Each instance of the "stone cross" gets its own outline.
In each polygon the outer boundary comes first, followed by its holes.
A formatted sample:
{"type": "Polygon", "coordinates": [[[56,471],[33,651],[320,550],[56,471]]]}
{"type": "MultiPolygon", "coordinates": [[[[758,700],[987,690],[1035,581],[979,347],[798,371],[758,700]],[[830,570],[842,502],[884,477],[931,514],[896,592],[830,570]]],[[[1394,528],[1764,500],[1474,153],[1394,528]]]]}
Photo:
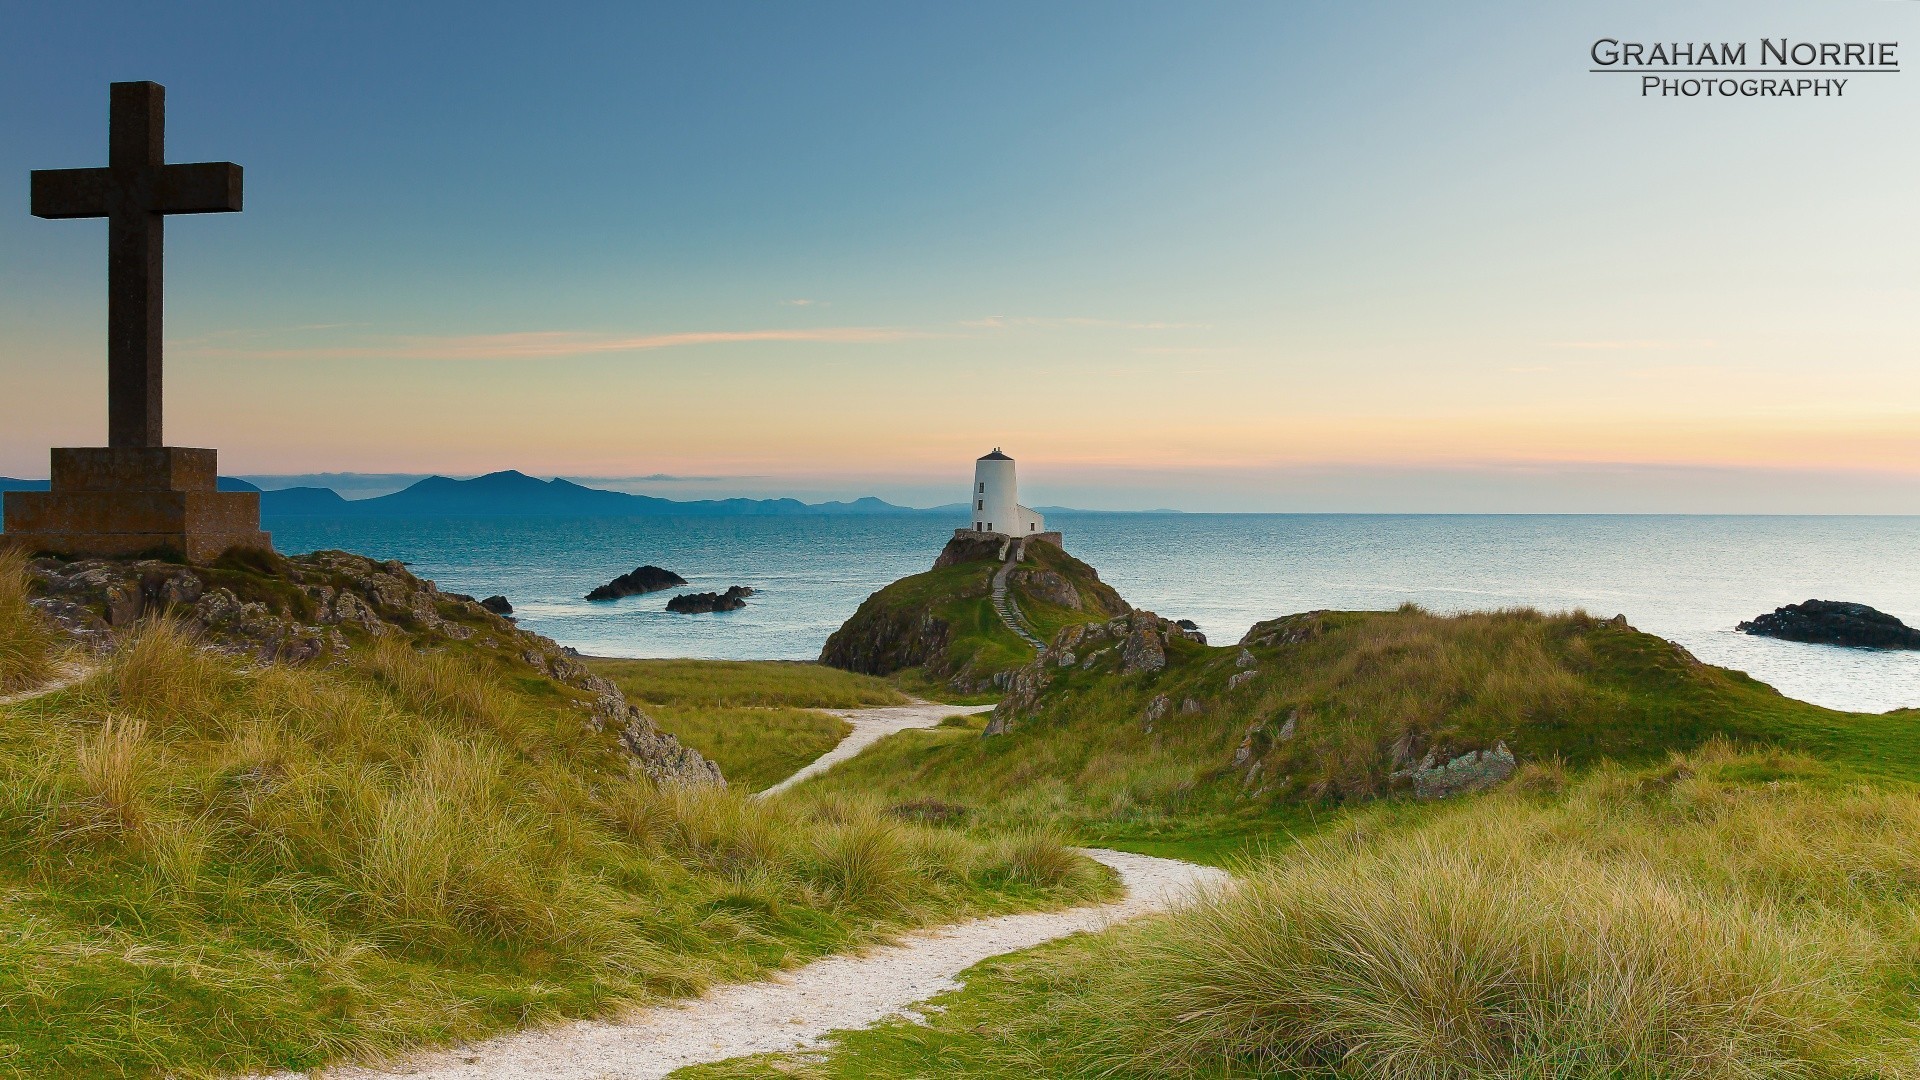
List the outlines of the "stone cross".
{"type": "Polygon", "coordinates": [[[108,218],[109,231],[108,443],[111,448],[162,447],[162,319],[164,214],[239,212],[242,208],[242,167],[229,162],[164,163],[165,89],[154,82],[122,82],[111,85],[109,166],[102,168],[38,170],[31,173],[31,213],[39,218],[108,218]]]}

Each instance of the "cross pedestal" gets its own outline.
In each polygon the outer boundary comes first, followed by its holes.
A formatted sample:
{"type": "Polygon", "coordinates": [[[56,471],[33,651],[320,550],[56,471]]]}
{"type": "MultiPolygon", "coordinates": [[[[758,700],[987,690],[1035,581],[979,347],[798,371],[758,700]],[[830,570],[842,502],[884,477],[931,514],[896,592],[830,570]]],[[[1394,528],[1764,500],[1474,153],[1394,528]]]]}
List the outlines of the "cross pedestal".
{"type": "Polygon", "coordinates": [[[242,183],[241,167],[227,162],[168,164],[164,161],[164,88],[153,82],[112,83],[108,167],[34,171],[31,178],[32,214],[45,218],[107,217],[109,246],[108,383],[108,447],[53,449],[50,492],[5,492],[3,542],[26,550],[70,556],[119,556],[167,552],[194,561],[210,561],[232,546],[271,551],[270,537],[259,529],[259,493],[218,492],[215,450],[164,446],[161,434],[163,229],[165,215],[240,211],[242,183]]]}
{"type": "Polygon", "coordinates": [[[213,449],[169,447],[53,448],[50,492],[5,492],[5,540],[32,553],[101,557],[169,554],[195,562],[210,562],[232,547],[271,550],[270,536],[259,528],[259,493],[217,491],[216,453],[213,449]]]}

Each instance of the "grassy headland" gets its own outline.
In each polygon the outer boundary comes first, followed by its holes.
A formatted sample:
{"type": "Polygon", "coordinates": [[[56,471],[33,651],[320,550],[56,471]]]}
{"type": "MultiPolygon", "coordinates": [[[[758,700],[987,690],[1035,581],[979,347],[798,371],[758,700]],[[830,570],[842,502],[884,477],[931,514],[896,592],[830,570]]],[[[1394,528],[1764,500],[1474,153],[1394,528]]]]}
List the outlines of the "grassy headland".
{"type": "Polygon", "coordinates": [[[1010,735],[981,738],[977,727],[904,732],[806,786],[816,790],[876,793],[891,801],[943,799],[994,825],[1064,823],[1082,839],[1216,861],[1231,851],[1278,843],[1334,810],[1395,792],[1395,773],[1420,762],[1505,743],[1521,761],[1581,768],[1607,761],[1639,764],[1716,739],[1796,748],[1882,776],[1920,776],[1920,725],[1908,714],[1843,714],[1787,698],[1743,674],[1701,664],[1677,646],[1610,620],[1516,610],[1443,618],[1409,606],[1394,612],[1309,613],[1260,625],[1244,650],[1171,640],[1164,671],[1126,675],[1076,665],[1060,668],[1010,735]]]}
{"type": "Polygon", "coordinates": [[[719,785],[656,785],[636,770],[619,731],[591,726],[583,695],[488,646],[395,634],[362,641],[327,667],[241,663],[204,650],[164,618],[130,630],[94,677],[74,688],[0,708],[0,1072],[38,1076],[200,1076],[321,1063],[676,996],[882,937],[905,927],[980,912],[1065,903],[1109,890],[1108,876],[1038,833],[964,834],[903,822],[869,798],[825,795],[756,802],[719,785]]]}

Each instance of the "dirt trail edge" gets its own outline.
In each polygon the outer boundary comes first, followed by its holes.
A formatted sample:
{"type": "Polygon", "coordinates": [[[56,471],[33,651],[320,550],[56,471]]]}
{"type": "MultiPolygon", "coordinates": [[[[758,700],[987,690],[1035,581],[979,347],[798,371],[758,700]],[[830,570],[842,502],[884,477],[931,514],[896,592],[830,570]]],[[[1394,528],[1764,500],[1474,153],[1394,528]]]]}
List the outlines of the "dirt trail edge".
{"type": "Polygon", "coordinates": [[[54,679],[34,689],[9,695],[0,695],[0,707],[19,704],[73,687],[87,678],[96,670],[93,665],[79,661],[68,661],[61,664],[54,679]]]}
{"type": "Polygon", "coordinates": [[[956,976],[981,960],[1171,907],[1199,890],[1226,883],[1226,872],[1178,861],[1104,850],[1085,852],[1119,872],[1128,892],[1124,900],[1102,906],[978,919],[909,936],[897,945],[876,948],[862,955],[829,957],[761,982],[720,987],[702,998],[640,1010],[621,1020],[576,1022],[521,1032],[462,1047],[413,1056],[385,1070],[335,1066],[325,1071],[326,1080],[370,1080],[405,1077],[415,1080],[639,1080],[664,1077],[678,1068],[754,1054],[807,1049],[833,1031],[863,1028],[960,985],[956,976]]]}
{"type": "Polygon", "coordinates": [[[783,790],[806,778],[826,770],[853,757],[868,746],[884,737],[906,729],[933,727],[948,717],[991,711],[992,705],[947,705],[931,702],[917,701],[908,705],[848,710],[828,709],[818,710],[848,720],[853,726],[852,732],[831,750],[781,781],[759,792],[756,797],[764,797],[783,790]]]}

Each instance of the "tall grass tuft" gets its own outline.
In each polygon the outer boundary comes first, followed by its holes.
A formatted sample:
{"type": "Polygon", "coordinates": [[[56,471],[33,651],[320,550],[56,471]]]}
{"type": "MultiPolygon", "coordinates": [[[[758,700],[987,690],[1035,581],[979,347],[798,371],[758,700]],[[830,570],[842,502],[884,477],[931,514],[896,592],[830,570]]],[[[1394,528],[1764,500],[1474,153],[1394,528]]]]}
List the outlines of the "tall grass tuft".
{"type": "Polygon", "coordinates": [[[81,736],[74,754],[74,775],[80,792],[97,810],[102,818],[127,834],[137,832],[145,820],[140,792],[147,763],[143,745],[146,734],[146,722],[135,717],[109,716],[95,731],[81,736]]]}
{"type": "Polygon", "coordinates": [[[15,548],[0,547],[0,696],[26,691],[46,681],[52,675],[57,653],[57,633],[28,603],[28,579],[25,556],[15,548]]]}
{"type": "Polygon", "coordinates": [[[1843,795],[1794,784],[1763,788],[1704,776],[1752,768],[1754,759],[1713,747],[1652,781],[1610,771],[1545,806],[1520,793],[1485,798],[1417,828],[1383,834],[1366,820],[1307,843],[1244,882],[1121,940],[1079,974],[1091,988],[1064,1010],[1088,1041],[1088,1062],[1120,1072],[1183,1075],[1219,1068],[1418,1080],[1639,1077],[1745,1078],[1877,1074],[1919,1045],[1909,1009],[1879,1010],[1874,1001],[1920,944],[1911,909],[1920,898],[1920,850],[1898,841],[1920,818],[1915,795],[1857,791],[1843,795]]]}
{"type": "Polygon", "coordinates": [[[157,731],[170,732],[203,729],[218,722],[240,680],[231,662],[201,648],[193,629],[173,618],[143,620],[116,650],[106,670],[89,682],[94,698],[104,695],[107,708],[145,721],[157,731]]]}
{"type": "Polygon", "coordinates": [[[364,663],[406,706],[424,715],[500,728],[507,722],[512,710],[511,697],[498,683],[483,674],[464,658],[445,651],[423,651],[397,635],[376,639],[364,663]]]}

